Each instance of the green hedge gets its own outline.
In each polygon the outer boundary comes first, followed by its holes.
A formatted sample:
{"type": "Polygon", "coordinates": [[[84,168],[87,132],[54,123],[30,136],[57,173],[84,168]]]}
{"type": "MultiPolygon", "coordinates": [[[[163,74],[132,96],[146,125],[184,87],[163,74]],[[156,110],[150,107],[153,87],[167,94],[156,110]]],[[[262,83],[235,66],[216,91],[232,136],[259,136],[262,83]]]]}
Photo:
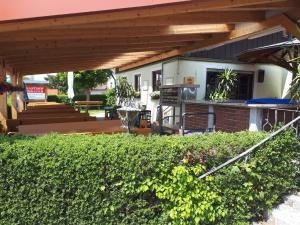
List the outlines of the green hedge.
{"type": "Polygon", "coordinates": [[[68,103],[69,101],[68,96],[66,95],[48,95],[47,97],[47,101],[50,102],[64,103],[68,103]]]}
{"type": "Polygon", "coordinates": [[[0,136],[0,224],[165,224],[169,223],[176,224],[249,224],[249,221],[260,218],[265,211],[279,201],[281,196],[298,188],[299,169],[294,160],[299,158],[299,144],[292,134],[288,133],[272,142],[249,157],[247,162],[242,161],[205,180],[199,180],[198,176],[206,170],[223,162],[264,138],[267,134],[242,132],[237,134],[219,134],[184,137],[175,137],[112,135],[84,136],[78,135],[67,136],[55,135],[40,137],[12,137],[0,136]]]}
{"type": "MultiPolygon", "coordinates": [[[[67,95],[48,95],[48,102],[68,103],[69,101],[67,95]]],[[[106,105],[106,95],[104,94],[99,94],[97,95],[90,95],[90,100],[93,101],[103,101],[104,105],[106,105]]],[[[85,101],[86,99],[86,95],[75,95],[73,99],[75,101],[85,101]]]]}

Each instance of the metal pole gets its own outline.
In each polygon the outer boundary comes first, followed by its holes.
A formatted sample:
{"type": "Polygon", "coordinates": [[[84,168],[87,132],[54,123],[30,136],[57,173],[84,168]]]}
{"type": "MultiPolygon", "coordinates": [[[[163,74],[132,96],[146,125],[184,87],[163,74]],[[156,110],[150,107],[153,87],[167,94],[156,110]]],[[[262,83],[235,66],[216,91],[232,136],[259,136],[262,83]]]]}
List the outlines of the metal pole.
{"type": "Polygon", "coordinates": [[[231,159],[224,163],[212,169],[206,173],[200,176],[200,179],[202,179],[220,170],[228,165],[233,163],[254,151],[254,150],[270,140],[285,130],[299,120],[300,120],[300,116],[298,116],[298,117],[287,124],[278,130],[274,132],[268,137],[262,140],[262,141],[255,145],[250,148],[244,152],[231,159]]]}

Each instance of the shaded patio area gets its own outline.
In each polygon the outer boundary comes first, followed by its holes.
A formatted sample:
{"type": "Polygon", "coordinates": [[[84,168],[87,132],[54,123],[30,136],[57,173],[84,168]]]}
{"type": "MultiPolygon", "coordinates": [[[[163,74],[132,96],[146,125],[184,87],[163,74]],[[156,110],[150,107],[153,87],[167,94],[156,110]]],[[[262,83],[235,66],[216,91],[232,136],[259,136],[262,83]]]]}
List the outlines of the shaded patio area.
{"type": "MultiPolygon", "coordinates": [[[[101,1],[94,1],[88,4],[81,2],[68,7],[61,5],[67,1],[61,1],[55,6],[52,1],[44,1],[42,5],[36,5],[36,1],[30,1],[20,10],[12,10],[17,4],[13,1],[9,1],[1,8],[0,27],[0,82],[6,82],[6,75],[11,75],[11,84],[15,87],[21,87],[24,75],[69,71],[104,69],[116,69],[116,71],[124,71],[155,62],[183,55],[192,51],[209,48],[244,38],[248,38],[269,30],[281,28],[286,30],[294,36],[298,36],[297,28],[300,17],[300,2],[296,0],[242,0],[238,1],[218,0],[184,1],[178,0],[146,1],[127,3],[123,1],[113,1],[105,4],[101,1]]],[[[4,91],[0,96],[0,120],[3,132],[7,130],[7,95],[4,91]]],[[[17,119],[17,113],[23,111],[22,92],[12,92],[12,105],[13,119],[17,119]],[[22,100],[17,104],[17,98],[22,100]]]]}

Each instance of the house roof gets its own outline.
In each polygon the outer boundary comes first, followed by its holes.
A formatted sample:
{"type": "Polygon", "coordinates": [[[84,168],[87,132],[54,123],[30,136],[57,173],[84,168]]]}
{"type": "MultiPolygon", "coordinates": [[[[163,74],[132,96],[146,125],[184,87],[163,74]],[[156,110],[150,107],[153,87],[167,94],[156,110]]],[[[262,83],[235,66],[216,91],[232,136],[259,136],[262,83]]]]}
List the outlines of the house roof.
{"type": "Polygon", "coordinates": [[[250,37],[277,27],[283,27],[295,36],[298,34],[296,24],[300,17],[300,1],[296,0],[191,0],[184,1],[158,0],[107,1],[93,0],[88,1],[70,0],[60,0],[57,6],[53,4],[59,0],[45,0],[41,1],[26,0],[26,9],[24,3],[12,4],[16,1],[8,1],[1,5],[0,14],[3,20],[0,24],[0,57],[2,64],[16,73],[24,75],[68,71],[116,68],[121,71],[184,54],[198,49],[202,49],[250,37]],[[60,7],[60,3],[65,5],[60,7]]]}

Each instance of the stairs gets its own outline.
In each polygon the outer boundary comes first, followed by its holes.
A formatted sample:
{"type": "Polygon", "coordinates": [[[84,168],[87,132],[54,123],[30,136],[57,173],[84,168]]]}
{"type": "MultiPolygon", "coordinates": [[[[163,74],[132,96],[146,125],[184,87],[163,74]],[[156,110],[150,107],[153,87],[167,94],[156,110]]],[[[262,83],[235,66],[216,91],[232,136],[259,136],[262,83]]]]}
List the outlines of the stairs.
{"type": "Polygon", "coordinates": [[[268,220],[264,222],[254,223],[251,225],[300,225],[300,193],[297,193],[299,194],[289,196],[284,198],[285,202],[274,209],[270,212],[268,216],[268,220]]]}

